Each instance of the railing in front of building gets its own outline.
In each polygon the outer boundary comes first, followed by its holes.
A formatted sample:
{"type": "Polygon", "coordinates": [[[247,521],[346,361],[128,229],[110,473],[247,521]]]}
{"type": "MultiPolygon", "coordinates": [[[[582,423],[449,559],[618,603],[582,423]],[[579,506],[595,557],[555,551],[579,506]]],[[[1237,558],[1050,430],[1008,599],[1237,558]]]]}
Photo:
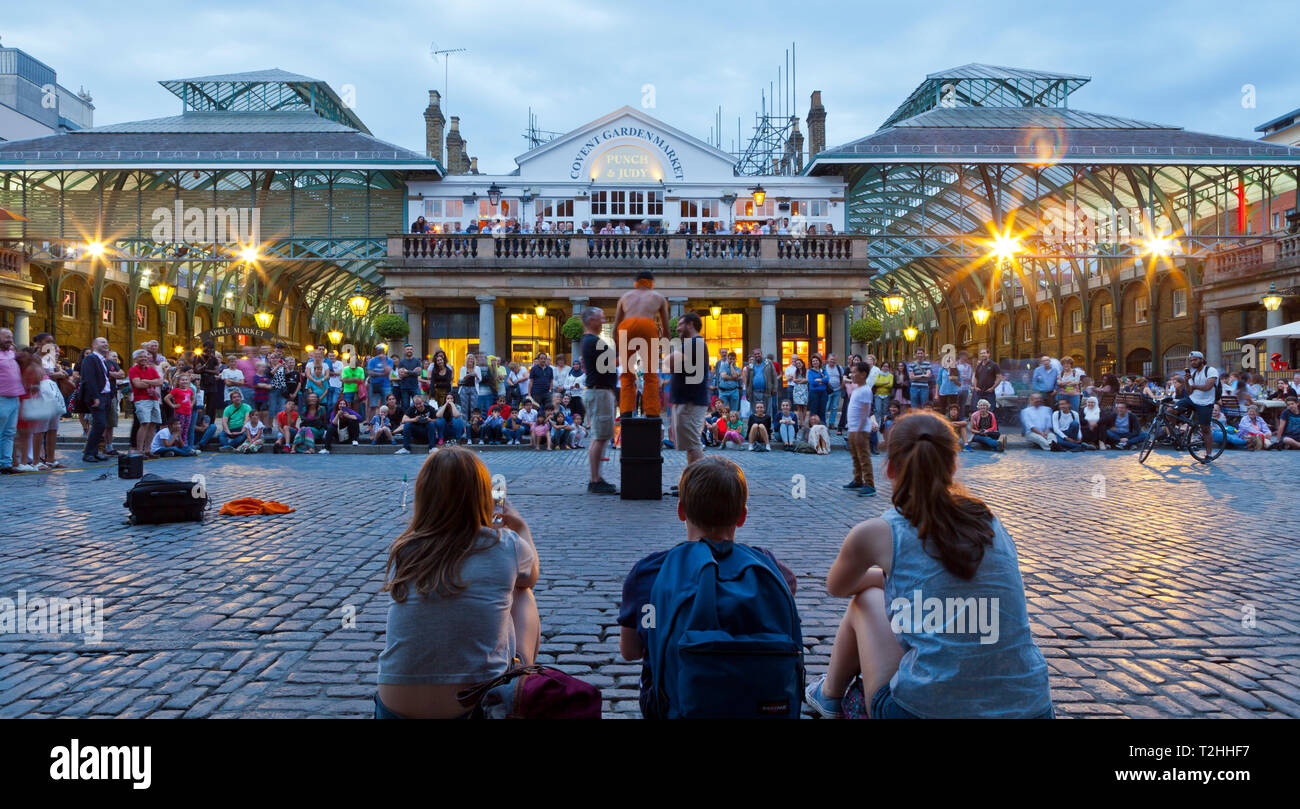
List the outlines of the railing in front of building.
{"type": "Polygon", "coordinates": [[[15,251],[0,248],[0,273],[13,276],[21,276],[23,265],[23,254],[15,251]]]}
{"type": "Polygon", "coordinates": [[[647,262],[654,263],[700,263],[748,261],[816,267],[866,261],[866,237],[835,235],[798,237],[791,236],[666,234],[660,235],[530,234],[402,234],[389,237],[389,258],[453,265],[459,262],[516,262],[561,264],[577,260],[593,263],[647,262]]]}
{"type": "Polygon", "coordinates": [[[1206,275],[1209,282],[1234,280],[1272,270],[1300,266],[1300,233],[1277,238],[1266,242],[1225,251],[1209,257],[1206,264],[1206,275]]]}

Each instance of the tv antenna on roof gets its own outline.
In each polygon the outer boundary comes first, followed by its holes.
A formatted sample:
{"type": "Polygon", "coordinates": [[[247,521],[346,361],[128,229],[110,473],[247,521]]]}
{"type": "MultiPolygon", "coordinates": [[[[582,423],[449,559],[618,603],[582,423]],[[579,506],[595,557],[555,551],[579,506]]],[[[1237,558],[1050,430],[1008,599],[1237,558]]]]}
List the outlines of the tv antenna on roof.
{"type": "Polygon", "coordinates": [[[447,104],[450,54],[465,52],[469,49],[462,48],[446,49],[438,49],[436,41],[431,44],[431,56],[436,63],[441,59],[444,65],[444,91],[442,99],[443,106],[447,104]]]}

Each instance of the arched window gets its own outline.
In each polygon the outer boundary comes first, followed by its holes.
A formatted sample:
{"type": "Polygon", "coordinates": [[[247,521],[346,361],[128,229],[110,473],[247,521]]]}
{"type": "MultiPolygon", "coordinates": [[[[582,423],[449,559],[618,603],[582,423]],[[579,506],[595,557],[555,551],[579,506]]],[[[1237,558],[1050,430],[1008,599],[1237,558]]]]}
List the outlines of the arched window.
{"type": "Polygon", "coordinates": [[[1192,349],[1190,345],[1184,344],[1178,344],[1165,351],[1163,357],[1163,373],[1166,378],[1173,374],[1181,374],[1187,367],[1188,356],[1192,349]]]}

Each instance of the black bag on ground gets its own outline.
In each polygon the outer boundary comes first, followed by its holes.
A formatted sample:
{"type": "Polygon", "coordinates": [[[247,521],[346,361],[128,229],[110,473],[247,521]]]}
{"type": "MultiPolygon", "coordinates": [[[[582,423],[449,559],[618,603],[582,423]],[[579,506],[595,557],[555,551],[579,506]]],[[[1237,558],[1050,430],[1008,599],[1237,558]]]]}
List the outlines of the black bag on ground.
{"type": "Polygon", "coordinates": [[[187,521],[201,521],[210,501],[201,484],[192,482],[165,479],[153,474],[147,474],[128,491],[124,506],[130,510],[130,521],[134,524],[156,524],[187,521]]]}

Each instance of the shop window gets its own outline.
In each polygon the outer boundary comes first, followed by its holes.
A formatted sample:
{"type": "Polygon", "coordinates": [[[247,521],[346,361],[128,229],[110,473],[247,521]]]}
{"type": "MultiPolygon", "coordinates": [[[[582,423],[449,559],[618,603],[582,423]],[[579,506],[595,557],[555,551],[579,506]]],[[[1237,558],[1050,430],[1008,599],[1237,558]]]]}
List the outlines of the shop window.
{"type": "Polygon", "coordinates": [[[61,313],[64,318],[75,319],[77,316],[77,292],[73,290],[64,290],[61,304],[61,313]]]}
{"type": "Polygon", "coordinates": [[[529,366],[537,354],[544,352],[553,356],[557,330],[555,317],[549,314],[539,318],[532,312],[524,312],[510,314],[510,359],[529,366]]]}
{"type": "Polygon", "coordinates": [[[721,359],[723,352],[735,352],[737,356],[737,364],[744,362],[744,315],[740,313],[731,313],[723,312],[720,316],[714,317],[707,313],[703,318],[703,335],[707,343],[711,368],[721,359]]]}
{"type": "Polygon", "coordinates": [[[1174,289],[1172,293],[1172,317],[1182,317],[1187,315],[1187,289],[1174,289]]]}
{"type": "Polygon", "coordinates": [[[1114,324],[1113,304],[1107,303],[1102,305],[1100,315],[1102,329],[1112,329],[1114,324]]]}
{"type": "Polygon", "coordinates": [[[103,298],[102,305],[101,322],[107,325],[115,325],[116,321],[115,300],[110,298],[103,298]]]}
{"type": "Polygon", "coordinates": [[[1145,294],[1140,294],[1134,298],[1134,320],[1135,324],[1144,324],[1148,322],[1149,300],[1145,294]]]}
{"type": "Polygon", "coordinates": [[[166,314],[167,332],[169,335],[173,335],[177,334],[177,329],[178,319],[177,312],[169,309],[166,314]]]}
{"type": "Polygon", "coordinates": [[[144,304],[140,304],[136,306],[135,315],[136,329],[147,330],[149,327],[148,307],[144,304]]]}
{"type": "Polygon", "coordinates": [[[1071,333],[1076,334],[1082,333],[1083,329],[1082,313],[1081,309],[1076,309],[1071,312],[1071,333]]]}

